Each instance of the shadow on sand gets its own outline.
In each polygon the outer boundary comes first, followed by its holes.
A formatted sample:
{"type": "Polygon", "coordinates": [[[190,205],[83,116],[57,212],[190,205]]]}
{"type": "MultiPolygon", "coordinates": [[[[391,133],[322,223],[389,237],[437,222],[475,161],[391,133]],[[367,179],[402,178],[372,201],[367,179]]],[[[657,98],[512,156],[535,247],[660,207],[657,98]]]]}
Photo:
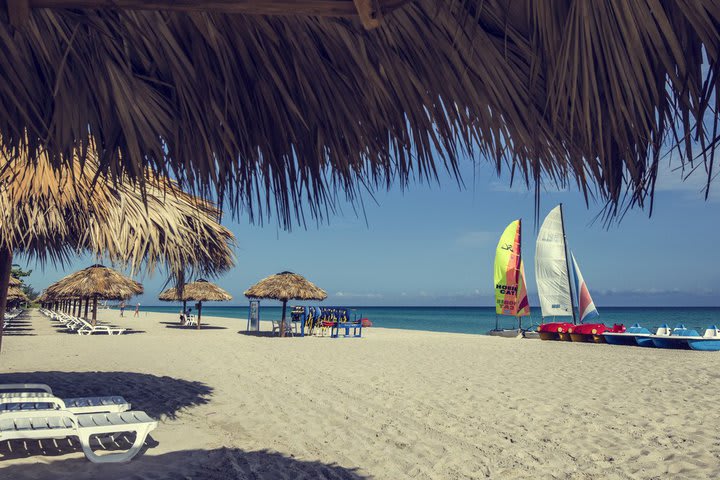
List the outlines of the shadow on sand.
{"type": "MultiPolygon", "coordinates": [[[[196,326],[192,326],[181,325],[176,322],[159,322],[160,324],[164,324],[166,328],[172,329],[189,330],[197,330],[196,326]]],[[[208,325],[200,323],[200,330],[226,330],[227,327],[208,325]]]]}
{"type": "Polygon", "coordinates": [[[173,420],[180,409],[208,403],[213,389],[204,383],[168,377],[161,377],[149,374],[126,372],[69,372],[49,371],[45,372],[8,373],[0,374],[0,384],[15,383],[41,383],[50,385],[55,395],[62,398],[90,396],[102,396],[121,395],[131,404],[133,410],[141,410],[157,420],[164,416],[173,420]]]}
{"type": "Polygon", "coordinates": [[[56,459],[49,462],[21,465],[4,465],[0,461],[0,474],[3,478],[14,479],[35,479],[42,478],[65,479],[83,479],[164,478],[221,480],[232,479],[259,479],[263,480],[290,479],[360,480],[369,478],[358,473],[356,469],[313,461],[302,461],[269,451],[258,451],[248,452],[237,449],[220,448],[213,450],[194,450],[173,452],[155,456],[151,455],[140,456],[125,464],[93,464],[83,458],[56,459]]]}
{"type": "Polygon", "coordinates": [[[279,338],[279,334],[269,331],[251,331],[241,330],[236,333],[247,336],[263,338],[279,338]]]}

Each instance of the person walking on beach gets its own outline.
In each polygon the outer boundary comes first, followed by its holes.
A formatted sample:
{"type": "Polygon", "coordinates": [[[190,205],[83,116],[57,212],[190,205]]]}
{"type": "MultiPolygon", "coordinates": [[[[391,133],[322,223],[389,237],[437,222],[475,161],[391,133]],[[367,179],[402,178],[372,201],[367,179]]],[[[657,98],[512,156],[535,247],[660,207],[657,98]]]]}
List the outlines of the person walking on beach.
{"type": "Polygon", "coordinates": [[[140,304],[139,301],[136,305],[134,313],[134,317],[139,317],[140,304]]]}
{"type": "Polygon", "coordinates": [[[126,305],[124,301],[122,301],[119,306],[120,308],[120,317],[124,317],[124,313],[126,305]]]}

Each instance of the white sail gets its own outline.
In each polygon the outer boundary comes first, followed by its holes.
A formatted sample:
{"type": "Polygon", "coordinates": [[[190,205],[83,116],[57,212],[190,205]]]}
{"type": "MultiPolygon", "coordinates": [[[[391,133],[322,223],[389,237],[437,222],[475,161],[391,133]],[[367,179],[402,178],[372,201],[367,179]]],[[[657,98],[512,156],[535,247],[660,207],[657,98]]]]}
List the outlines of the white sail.
{"type": "Polygon", "coordinates": [[[565,316],[573,316],[569,282],[565,243],[563,231],[561,207],[557,206],[546,217],[540,229],[537,240],[535,262],[535,272],[542,313],[542,317],[565,316]]]}

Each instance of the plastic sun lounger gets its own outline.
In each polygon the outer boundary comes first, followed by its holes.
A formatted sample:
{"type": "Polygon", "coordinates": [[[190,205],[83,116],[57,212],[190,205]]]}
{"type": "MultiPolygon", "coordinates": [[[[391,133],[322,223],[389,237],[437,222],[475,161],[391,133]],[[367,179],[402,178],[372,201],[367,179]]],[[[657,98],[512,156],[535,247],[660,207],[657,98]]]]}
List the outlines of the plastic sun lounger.
{"type": "Polygon", "coordinates": [[[82,325],[76,330],[78,334],[83,335],[89,335],[98,333],[102,333],[110,335],[119,335],[123,333],[128,329],[124,328],[116,327],[111,327],[103,325],[94,326],[85,320],[81,318],[77,318],[82,325]]]}
{"type": "Polygon", "coordinates": [[[130,410],[131,406],[122,396],[91,397],[84,397],[61,399],[45,392],[9,392],[0,394],[0,417],[3,413],[32,410],[46,410],[51,409],[68,411],[75,414],[98,413],[118,413],[130,410]]]}
{"type": "Polygon", "coordinates": [[[40,410],[11,412],[0,415],[0,441],[13,440],[34,440],[57,439],[75,436],[79,438],[82,449],[87,459],[94,463],[126,462],[132,459],[141,449],[149,433],[157,427],[157,422],[141,411],[131,411],[119,413],[100,413],[76,415],[70,412],[61,410],[40,410]],[[130,449],[125,452],[99,455],[92,450],[90,443],[91,436],[98,435],[122,433],[136,433],[136,438],[130,449]]]}
{"type": "Polygon", "coordinates": [[[0,384],[0,414],[12,411],[50,409],[66,410],[76,414],[107,412],[112,413],[118,413],[130,410],[131,404],[121,396],[104,396],[68,398],[62,399],[55,396],[49,386],[45,384],[0,384]]]}

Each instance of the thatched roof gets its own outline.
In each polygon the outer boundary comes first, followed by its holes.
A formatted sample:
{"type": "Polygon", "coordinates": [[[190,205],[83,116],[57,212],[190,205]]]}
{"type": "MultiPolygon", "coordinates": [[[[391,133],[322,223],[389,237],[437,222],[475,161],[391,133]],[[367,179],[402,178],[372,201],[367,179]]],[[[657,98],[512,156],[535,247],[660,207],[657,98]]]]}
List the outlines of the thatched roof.
{"type": "Polygon", "coordinates": [[[9,279],[9,285],[12,286],[18,287],[22,285],[22,281],[14,277],[10,276],[9,279]]]}
{"type": "Polygon", "coordinates": [[[203,279],[198,280],[184,285],[182,289],[182,294],[180,295],[177,288],[170,288],[161,293],[158,298],[163,301],[227,301],[232,300],[232,296],[227,292],[218,286],[203,279]]]}
{"type": "Polygon", "coordinates": [[[46,292],[55,297],[74,298],[89,298],[96,297],[100,299],[116,300],[127,299],[135,295],[142,294],[144,290],[141,284],[110,268],[100,265],[94,265],[65,277],[49,287],[46,292]]]}
{"type": "Polygon", "coordinates": [[[8,300],[19,300],[28,301],[29,299],[22,289],[16,286],[11,286],[8,288],[8,292],[7,296],[8,300]]]}
{"type": "Polygon", "coordinates": [[[145,172],[149,181],[144,191],[128,182],[114,183],[108,178],[100,175],[94,153],[89,153],[83,166],[77,161],[71,170],[65,169],[55,170],[45,154],[35,160],[30,168],[18,162],[8,163],[9,152],[0,152],[0,245],[5,245],[17,253],[34,256],[42,262],[49,259],[61,262],[71,255],[83,250],[116,263],[126,264],[137,270],[163,263],[174,273],[195,269],[200,274],[213,275],[232,267],[234,235],[218,222],[219,212],[212,204],[183,192],[170,180],[145,172]]]}
{"type": "Polygon", "coordinates": [[[245,296],[249,298],[264,298],[285,301],[292,299],[303,300],[323,300],[327,297],[327,293],[300,275],[286,271],[264,278],[244,292],[245,296]]]}
{"type": "Polygon", "coordinates": [[[235,206],[262,215],[275,204],[281,221],[287,224],[306,199],[311,214],[319,216],[340,197],[355,197],[360,190],[434,176],[437,168],[455,169],[460,158],[484,158],[531,186],[543,178],[597,190],[598,197],[620,203],[626,190],[637,202],[652,194],[663,150],[674,145],[682,161],[702,157],[696,164],[709,173],[718,139],[717,131],[720,45],[720,11],[715,0],[650,2],[615,0],[605,2],[513,0],[378,0],[215,2],[70,1],[61,3],[36,1],[29,5],[55,8],[11,9],[14,25],[0,8],[0,49],[7,60],[0,63],[0,136],[11,149],[29,143],[31,157],[40,146],[48,148],[53,164],[75,161],[74,149],[98,138],[104,171],[143,179],[144,165],[163,173],[170,171],[184,184],[231,196],[235,206]]]}

